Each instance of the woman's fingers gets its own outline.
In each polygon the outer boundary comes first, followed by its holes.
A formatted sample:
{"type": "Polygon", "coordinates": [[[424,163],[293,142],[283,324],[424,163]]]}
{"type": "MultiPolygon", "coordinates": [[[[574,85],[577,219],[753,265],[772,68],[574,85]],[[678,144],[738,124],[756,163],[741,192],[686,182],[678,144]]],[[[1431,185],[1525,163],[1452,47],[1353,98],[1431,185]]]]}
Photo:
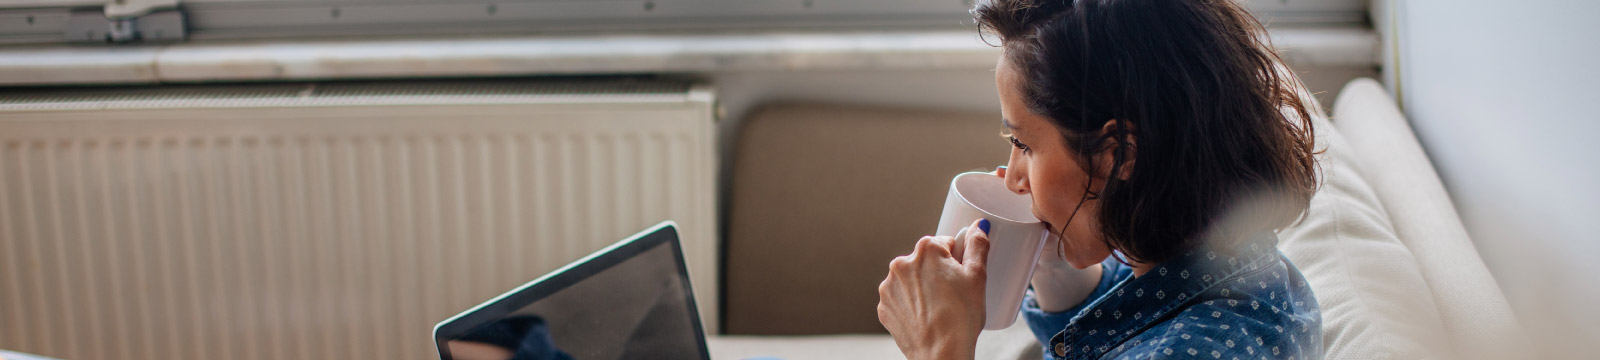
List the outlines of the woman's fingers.
{"type": "MultiPolygon", "coordinates": [[[[890,271],[879,287],[879,301],[876,310],[879,321],[895,340],[902,351],[908,354],[922,354],[930,349],[954,341],[964,343],[975,341],[983,323],[984,280],[981,271],[971,271],[969,266],[962,263],[963,259],[952,257],[952,251],[958,244],[971,241],[972,234],[959,239],[949,236],[928,236],[918,240],[911,254],[898,257],[890,262],[890,271]]],[[[967,252],[987,253],[987,242],[981,241],[976,243],[967,243],[967,252]]],[[[968,233],[981,233],[981,227],[969,229],[968,233]]]]}
{"type": "Polygon", "coordinates": [[[965,253],[962,258],[962,264],[982,274],[986,269],[987,256],[990,249],[990,243],[988,238],[987,229],[981,229],[988,226],[980,226],[975,224],[979,231],[973,231],[969,233],[966,240],[965,253]]]}
{"type": "Polygon", "coordinates": [[[892,287],[891,281],[895,281],[907,278],[915,277],[915,273],[916,261],[914,256],[909,255],[897,257],[890,262],[888,275],[885,282],[886,291],[892,291],[892,287]]]}
{"type": "Polygon", "coordinates": [[[947,236],[926,236],[918,240],[911,256],[914,261],[924,261],[928,259],[945,258],[950,258],[954,252],[955,238],[947,236]]]}

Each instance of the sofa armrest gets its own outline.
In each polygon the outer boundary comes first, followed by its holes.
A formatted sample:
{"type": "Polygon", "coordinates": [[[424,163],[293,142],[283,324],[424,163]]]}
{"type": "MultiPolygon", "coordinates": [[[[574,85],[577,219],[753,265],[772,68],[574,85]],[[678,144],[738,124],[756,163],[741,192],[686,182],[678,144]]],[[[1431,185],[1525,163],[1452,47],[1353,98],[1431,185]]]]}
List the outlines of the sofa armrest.
{"type": "Polygon", "coordinates": [[[1455,351],[1477,358],[1496,359],[1523,357],[1530,346],[1515,318],[1502,291],[1479,256],[1430,160],[1419,143],[1406,119],[1381,85],[1373,79],[1365,78],[1352,81],[1343,89],[1335,103],[1334,124],[1344,134],[1356,157],[1357,169],[1372,187],[1391,216],[1393,227],[1404,244],[1411,250],[1434,299],[1455,351]]]}

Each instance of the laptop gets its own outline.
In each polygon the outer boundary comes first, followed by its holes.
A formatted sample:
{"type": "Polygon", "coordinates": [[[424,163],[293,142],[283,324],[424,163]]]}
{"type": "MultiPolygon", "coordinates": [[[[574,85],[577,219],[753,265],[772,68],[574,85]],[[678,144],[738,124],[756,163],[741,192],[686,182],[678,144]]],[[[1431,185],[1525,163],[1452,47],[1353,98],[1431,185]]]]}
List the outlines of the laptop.
{"type": "Polygon", "coordinates": [[[707,360],[709,356],[675,224],[667,220],[535,280],[509,291],[437,324],[434,329],[435,344],[441,360],[513,359],[518,360],[694,359],[707,360]]]}

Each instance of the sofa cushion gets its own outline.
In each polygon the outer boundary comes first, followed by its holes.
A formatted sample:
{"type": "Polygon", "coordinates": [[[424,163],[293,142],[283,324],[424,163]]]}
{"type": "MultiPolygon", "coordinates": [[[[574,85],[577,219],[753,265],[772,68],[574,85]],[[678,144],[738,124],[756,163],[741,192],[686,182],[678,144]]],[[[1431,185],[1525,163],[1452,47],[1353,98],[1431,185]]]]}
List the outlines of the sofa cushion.
{"type": "Polygon", "coordinates": [[[1475,358],[1518,358],[1529,346],[1499,287],[1479,256],[1432,165],[1402,114],[1380,84],[1375,80],[1363,78],[1350,82],[1340,94],[1335,106],[1338,127],[1348,135],[1358,169],[1388,210],[1395,230],[1402,242],[1412,250],[1428,289],[1433,293],[1444,327],[1450,335],[1453,349],[1475,358]]]}
{"type": "Polygon", "coordinates": [[[993,168],[1006,162],[1010,145],[998,136],[1001,128],[996,114],[918,109],[794,103],[768,105],[753,112],[742,125],[734,152],[725,259],[725,331],[729,334],[787,335],[858,333],[885,333],[876,316],[877,290],[893,257],[909,253],[918,238],[934,232],[951,177],[965,171],[993,168]]]}
{"type": "Polygon", "coordinates": [[[1351,147],[1318,108],[1312,110],[1317,149],[1322,150],[1317,156],[1321,186],[1312,199],[1308,214],[1300,223],[1280,232],[1281,249],[1303,273],[1313,288],[1322,313],[1325,356],[1331,359],[1409,359],[1427,357],[1437,346],[1442,329],[1432,294],[1428,289],[1411,251],[1400,240],[1393,229],[1389,213],[1367,183],[1358,175],[1351,147]]]}

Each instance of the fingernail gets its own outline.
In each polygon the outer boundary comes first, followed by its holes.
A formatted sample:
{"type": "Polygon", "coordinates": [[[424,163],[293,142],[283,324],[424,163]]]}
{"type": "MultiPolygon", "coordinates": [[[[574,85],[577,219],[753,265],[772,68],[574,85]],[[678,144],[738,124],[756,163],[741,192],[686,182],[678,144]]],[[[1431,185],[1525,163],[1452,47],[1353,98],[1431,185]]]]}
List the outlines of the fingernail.
{"type": "Polygon", "coordinates": [[[990,222],[986,219],[980,219],[978,226],[983,233],[987,235],[989,231],[990,227],[990,222]]]}

